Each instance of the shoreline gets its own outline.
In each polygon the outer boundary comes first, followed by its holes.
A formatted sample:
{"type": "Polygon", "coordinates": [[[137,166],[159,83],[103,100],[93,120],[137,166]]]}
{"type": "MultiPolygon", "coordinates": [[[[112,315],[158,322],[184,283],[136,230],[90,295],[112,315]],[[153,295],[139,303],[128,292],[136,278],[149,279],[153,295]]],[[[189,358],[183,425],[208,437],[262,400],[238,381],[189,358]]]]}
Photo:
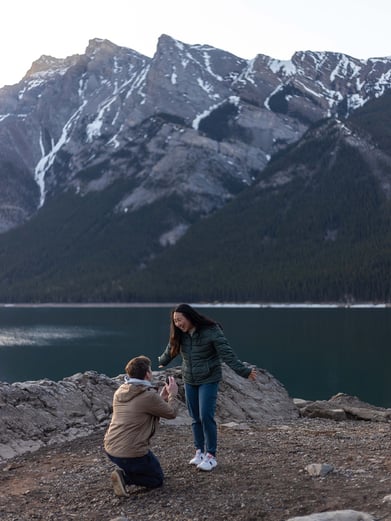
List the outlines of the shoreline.
{"type": "MultiPolygon", "coordinates": [[[[386,309],[391,307],[391,303],[374,303],[370,302],[352,303],[340,303],[336,302],[324,303],[310,303],[306,302],[300,303],[247,303],[201,302],[190,302],[189,304],[195,307],[204,308],[250,308],[254,309],[274,308],[278,309],[293,308],[323,308],[327,309],[334,308],[351,308],[355,309],[362,308],[386,309]]],[[[0,303],[0,308],[151,308],[162,307],[173,308],[179,303],[161,302],[150,302],[146,303],[142,302],[131,302],[127,303],[115,302],[111,302],[103,303],[99,302],[91,303],[87,302],[63,303],[53,303],[49,302],[43,303],[27,303],[0,303]]]]}

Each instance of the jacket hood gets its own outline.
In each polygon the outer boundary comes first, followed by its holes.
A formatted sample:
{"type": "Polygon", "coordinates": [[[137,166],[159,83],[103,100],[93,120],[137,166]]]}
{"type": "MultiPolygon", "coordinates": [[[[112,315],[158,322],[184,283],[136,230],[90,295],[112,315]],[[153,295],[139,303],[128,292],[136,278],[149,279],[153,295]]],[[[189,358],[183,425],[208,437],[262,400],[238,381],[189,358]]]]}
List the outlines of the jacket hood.
{"type": "Polygon", "coordinates": [[[147,391],[150,388],[142,385],[128,384],[123,384],[116,390],[116,397],[119,402],[127,402],[131,400],[137,396],[147,391]]]}

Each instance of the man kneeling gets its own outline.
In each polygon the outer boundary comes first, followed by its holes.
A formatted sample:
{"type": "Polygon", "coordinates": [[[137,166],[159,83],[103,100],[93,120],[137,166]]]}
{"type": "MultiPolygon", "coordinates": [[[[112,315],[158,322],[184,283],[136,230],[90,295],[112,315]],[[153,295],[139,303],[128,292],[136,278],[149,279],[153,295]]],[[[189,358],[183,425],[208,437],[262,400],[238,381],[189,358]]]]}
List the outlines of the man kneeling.
{"type": "Polygon", "coordinates": [[[104,438],[104,447],[109,459],[119,467],[113,472],[111,477],[115,494],[119,496],[128,496],[126,485],[135,485],[142,486],[152,489],[162,485],[164,476],[159,461],[149,448],[151,438],[156,431],[160,417],[171,419],[176,417],[179,405],[177,398],[178,387],[173,377],[169,377],[168,382],[159,394],[151,385],[152,375],[151,360],[143,355],[129,361],[125,369],[126,373],[125,381],[114,394],[112,419],[104,438]]]}

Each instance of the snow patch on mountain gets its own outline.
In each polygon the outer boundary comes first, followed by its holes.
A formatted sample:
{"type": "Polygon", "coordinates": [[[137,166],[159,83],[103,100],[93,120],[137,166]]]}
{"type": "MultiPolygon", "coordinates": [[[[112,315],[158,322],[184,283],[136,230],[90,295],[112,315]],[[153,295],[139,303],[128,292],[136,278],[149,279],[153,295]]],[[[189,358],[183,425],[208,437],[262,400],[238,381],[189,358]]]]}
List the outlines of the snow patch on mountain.
{"type": "Polygon", "coordinates": [[[239,106],[240,102],[240,98],[237,96],[231,96],[226,100],[224,100],[221,102],[213,105],[201,113],[197,115],[196,116],[192,122],[192,128],[198,131],[201,121],[207,117],[215,110],[225,103],[227,102],[232,104],[236,106],[239,106]]]}
{"type": "Polygon", "coordinates": [[[45,201],[46,192],[45,185],[45,177],[46,173],[54,163],[57,153],[70,139],[70,134],[74,124],[81,115],[83,107],[88,102],[84,101],[82,105],[77,110],[67,121],[63,128],[60,136],[56,143],[52,140],[52,148],[46,155],[44,149],[42,137],[42,129],[41,131],[39,140],[42,157],[35,166],[34,177],[40,190],[40,195],[39,208],[42,207],[45,201]]]}
{"type": "Polygon", "coordinates": [[[170,230],[161,235],[159,239],[159,243],[164,247],[171,246],[175,244],[187,231],[189,227],[189,225],[182,223],[180,223],[170,230]]]}
{"type": "Polygon", "coordinates": [[[296,74],[297,72],[297,67],[289,60],[284,60],[286,61],[281,60],[271,59],[269,62],[269,66],[271,71],[275,74],[280,74],[286,76],[292,76],[296,74]]]}

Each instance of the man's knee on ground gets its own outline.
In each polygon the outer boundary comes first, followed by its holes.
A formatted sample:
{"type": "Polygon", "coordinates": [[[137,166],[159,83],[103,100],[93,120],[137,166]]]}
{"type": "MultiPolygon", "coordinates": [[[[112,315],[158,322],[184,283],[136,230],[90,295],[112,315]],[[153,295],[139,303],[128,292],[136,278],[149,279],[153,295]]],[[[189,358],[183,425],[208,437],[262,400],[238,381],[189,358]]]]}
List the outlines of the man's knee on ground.
{"type": "Polygon", "coordinates": [[[155,477],[154,479],[150,479],[149,481],[148,488],[153,489],[161,487],[163,484],[163,477],[155,477]]]}

